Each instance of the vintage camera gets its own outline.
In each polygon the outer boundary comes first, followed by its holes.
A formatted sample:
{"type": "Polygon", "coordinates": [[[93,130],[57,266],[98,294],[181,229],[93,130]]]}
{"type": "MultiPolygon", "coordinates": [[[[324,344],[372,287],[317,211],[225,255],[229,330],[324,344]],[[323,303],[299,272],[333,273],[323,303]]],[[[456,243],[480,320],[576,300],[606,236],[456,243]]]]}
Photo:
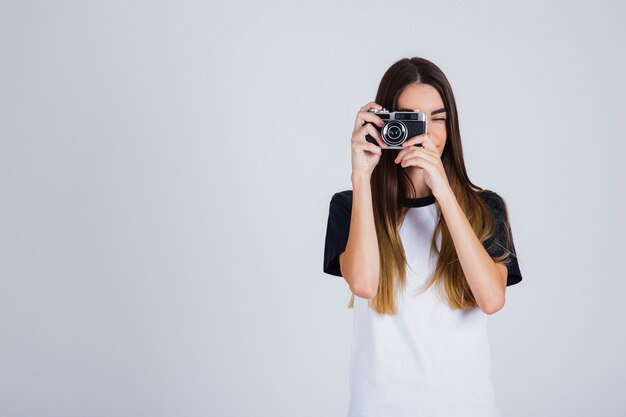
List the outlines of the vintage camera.
{"type": "MultiPolygon", "coordinates": [[[[381,127],[370,122],[380,133],[383,141],[388,145],[388,149],[403,149],[402,144],[407,140],[415,136],[425,133],[427,130],[427,122],[425,113],[417,109],[414,111],[398,111],[390,112],[383,108],[382,110],[372,108],[368,111],[376,114],[382,119],[385,124],[381,127]]],[[[371,135],[367,134],[365,140],[378,146],[378,142],[371,135]]],[[[413,146],[423,147],[420,143],[413,146]]]]}

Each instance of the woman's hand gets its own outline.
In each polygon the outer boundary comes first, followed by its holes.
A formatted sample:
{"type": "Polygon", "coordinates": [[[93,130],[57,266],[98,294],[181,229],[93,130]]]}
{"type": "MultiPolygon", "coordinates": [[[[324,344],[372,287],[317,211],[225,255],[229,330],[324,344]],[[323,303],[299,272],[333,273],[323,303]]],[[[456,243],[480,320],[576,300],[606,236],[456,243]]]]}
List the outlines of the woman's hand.
{"type": "Polygon", "coordinates": [[[361,108],[357,113],[351,140],[352,146],[352,175],[361,175],[370,176],[375,167],[378,163],[383,149],[388,147],[383,141],[378,130],[371,124],[366,122],[371,122],[376,124],[381,127],[385,125],[382,119],[377,115],[368,111],[371,108],[383,109],[378,103],[370,102],[361,108]],[[378,142],[379,146],[369,142],[365,139],[367,134],[371,135],[378,142]]]}
{"type": "Polygon", "coordinates": [[[403,148],[398,154],[394,162],[399,164],[403,167],[415,166],[424,170],[424,178],[427,185],[432,191],[434,196],[438,199],[448,194],[453,194],[447,178],[444,167],[437,149],[432,139],[427,132],[409,139],[402,144],[403,148]],[[413,145],[421,143],[423,147],[417,147],[413,145]]]}

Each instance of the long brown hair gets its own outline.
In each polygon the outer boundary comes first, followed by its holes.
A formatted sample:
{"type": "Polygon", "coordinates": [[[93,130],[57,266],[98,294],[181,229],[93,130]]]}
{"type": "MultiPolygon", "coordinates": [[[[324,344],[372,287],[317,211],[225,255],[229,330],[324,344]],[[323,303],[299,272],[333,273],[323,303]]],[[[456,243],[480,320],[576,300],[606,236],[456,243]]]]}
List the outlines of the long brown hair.
{"type": "MultiPolygon", "coordinates": [[[[447,138],[441,158],[452,191],[481,242],[492,238],[496,231],[496,219],[480,194],[486,191],[471,182],[467,174],[464,162],[456,103],[451,86],[441,69],[429,60],[417,57],[400,59],[386,71],[380,82],[375,102],[390,111],[396,110],[397,98],[405,87],[414,83],[421,83],[433,86],[441,95],[447,114],[446,120],[447,138]]],[[[382,151],[382,155],[370,178],[375,222],[380,258],[380,273],[377,295],[368,301],[369,306],[380,314],[396,314],[396,292],[399,286],[404,289],[406,285],[406,257],[398,229],[408,210],[401,203],[402,198],[415,196],[415,190],[410,178],[403,167],[393,162],[399,150],[382,151]]],[[[477,307],[476,301],[467,282],[439,204],[435,202],[439,217],[431,244],[431,251],[437,254],[437,262],[433,272],[420,291],[425,291],[435,283],[440,296],[454,309],[477,307]],[[437,247],[437,234],[440,234],[441,248],[437,247]]],[[[510,252],[506,251],[503,255],[493,259],[498,262],[508,258],[510,252]]],[[[353,294],[347,307],[353,308],[354,303],[353,294]]]]}

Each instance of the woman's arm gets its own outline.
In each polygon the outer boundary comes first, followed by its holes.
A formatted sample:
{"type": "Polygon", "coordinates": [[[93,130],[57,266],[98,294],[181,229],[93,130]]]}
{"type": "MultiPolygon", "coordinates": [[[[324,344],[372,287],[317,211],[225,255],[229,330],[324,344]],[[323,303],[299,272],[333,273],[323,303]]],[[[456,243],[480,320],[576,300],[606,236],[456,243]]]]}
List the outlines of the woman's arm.
{"type": "Polygon", "coordinates": [[[352,174],[353,197],[349,236],[345,251],[339,257],[341,272],[348,284],[353,294],[366,299],[373,298],[377,293],[380,269],[380,265],[378,243],[373,212],[372,198],[370,186],[370,175],[352,174]]]}
{"type": "Polygon", "coordinates": [[[479,307],[485,314],[492,314],[504,307],[507,276],[507,267],[503,264],[494,262],[476,235],[463,211],[452,192],[448,192],[442,196],[436,196],[453,240],[457,255],[469,285],[479,307]]]}
{"type": "Polygon", "coordinates": [[[404,148],[399,153],[395,161],[403,166],[416,166],[423,169],[425,182],[432,191],[439,204],[452,238],[460,263],[472,292],[480,309],[487,314],[493,314],[503,307],[505,300],[506,281],[508,272],[506,266],[502,264],[496,264],[477,237],[452,191],[445,172],[438,150],[429,134],[425,133],[414,137],[401,144],[404,148]],[[418,143],[422,143],[423,147],[413,147],[418,143]]]}

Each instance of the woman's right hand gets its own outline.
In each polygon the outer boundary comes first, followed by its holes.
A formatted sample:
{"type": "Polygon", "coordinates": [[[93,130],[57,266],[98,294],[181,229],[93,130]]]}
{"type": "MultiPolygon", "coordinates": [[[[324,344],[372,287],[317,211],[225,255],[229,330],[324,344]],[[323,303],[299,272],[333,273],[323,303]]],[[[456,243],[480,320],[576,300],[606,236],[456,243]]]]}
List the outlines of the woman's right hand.
{"type": "Polygon", "coordinates": [[[383,141],[379,132],[373,125],[366,122],[371,122],[381,127],[385,124],[377,114],[367,111],[371,108],[384,109],[378,103],[370,102],[357,111],[355,126],[352,135],[352,175],[363,175],[370,176],[380,159],[382,152],[382,148],[388,147],[383,141]],[[367,134],[373,137],[378,142],[379,146],[369,142],[365,139],[367,134]]]}

